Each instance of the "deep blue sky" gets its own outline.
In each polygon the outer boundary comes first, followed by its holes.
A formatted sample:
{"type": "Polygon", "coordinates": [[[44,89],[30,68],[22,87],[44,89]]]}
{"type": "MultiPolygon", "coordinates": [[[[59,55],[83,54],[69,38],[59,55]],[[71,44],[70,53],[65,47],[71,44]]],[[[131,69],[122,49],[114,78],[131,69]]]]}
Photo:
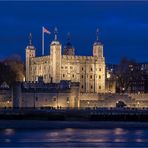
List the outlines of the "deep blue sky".
{"type": "Polygon", "coordinates": [[[25,2],[0,2],[0,58],[4,58],[9,56],[13,54],[20,54],[23,60],[25,59],[25,48],[28,43],[28,35],[31,31],[33,35],[33,42],[37,50],[37,54],[40,55],[41,53],[41,30],[42,26],[46,27],[52,32],[51,36],[45,35],[45,46],[46,54],[49,54],[49,45],[53,39],[53,31],[55,26],[57,26],[59,34],[58,35],[59,40],[63,46],[66,42],[67,32],[71,32],[72,43],[76,50],[76,54],[81,55],[92,55],[92,45],[96,38],[96,28],[98,27],[100,31],[100,35],[99,37],[101,41],[104,45],[104,53],[107,63],[118,63],[121,57],[126,56],[133,59],[137,60],[139,62],[144,62],[148,61],[148,2],[101,2],[97,1],[91,2],[50,2],[25,2]]]}

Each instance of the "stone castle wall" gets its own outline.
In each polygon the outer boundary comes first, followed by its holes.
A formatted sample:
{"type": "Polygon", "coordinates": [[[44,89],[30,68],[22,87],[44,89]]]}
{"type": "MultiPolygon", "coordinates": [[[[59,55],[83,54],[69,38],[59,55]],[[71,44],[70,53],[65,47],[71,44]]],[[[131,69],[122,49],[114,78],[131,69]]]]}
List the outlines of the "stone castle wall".
{"type": "Polygon", "coordinates": [[[59,84],[53,84],[35,83],[17,83],[14,87],[13,92],[14,90],[13,97],[13,107],[60,107],[64,108],[69,107],[73,108],[74,107],[79,107],[79,85],[78,83],[74,83],[70,84],[70,82],[62,82],[59,84]]]}
{"type": "Polygon", "coordinates": [[[139,107],[148,107],[148,93],[141,93],[139,94],[133,93],[128,95],[136,100],[136,106],[139,107]]]}
{"type": "Polygon", "coordinates": [[[46,91],[36,91],[30,90],[19,92],[20,91],[18,88],[18,94],[12,93],[12,90],[0,90],[0,107],[18,107],[19,105],[22,107],[50,107],[55,107],[60,106],[65,108],[66,107],[114,107],[116,106],[116,102],[120,100],[126,103],[128,107],[148,107],[148,94],[118,94],[104,93],[100,94],[96,93],[79,93],[79,91],[77,87],[73,87],[73,89],[66,91],[66,90],[62,92],[54,91],[50,92],[50,93],[46,91]],[[14,97],[19,94],[19,97],[15,98],[14,97]],[[13,100],[16,99],[17,103],[13,100]]]}
{"type": "Polygon", "coordinates": [[[3,90],[5,89],[0,89],[0,108],[3,107],[12,107],[12,101],[13,97],[12,99],[12,93],[11,89],[9,89],[3,90]]]}

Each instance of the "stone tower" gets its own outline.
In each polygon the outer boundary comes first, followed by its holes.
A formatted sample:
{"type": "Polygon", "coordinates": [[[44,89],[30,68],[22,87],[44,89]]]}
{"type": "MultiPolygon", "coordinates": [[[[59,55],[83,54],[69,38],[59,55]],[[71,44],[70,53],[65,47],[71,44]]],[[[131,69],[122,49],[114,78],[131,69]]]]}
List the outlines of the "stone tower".
{"type": "Polygon", "coordinates": [[[100,92],[98,93],[105,92],[105,59],[103,53],[103,45],[100,41],[99,43],[99,29],[97,29],[96,32],[96,40],[93,45],[93,56],[96,57],[95,68],[96,79],[95,82],[95,90],[96,88],[95,92],[100,92]]]}
{"type": "Polygon", "coordinates": [[[35,57],[35,48],[32,43],[32,35],[30,32],[29,37],[29,44],[26,48],[26,81],[31,81],[30,70],[31,72],[30,65],[30,59],[34,57],[35,57]]]}
{"type": "Polygon", "coordinates": [[[70,34],[69,32],[67,35],[67,42],[64,48],[64,55],[75,55],[75,50],[71,43],[70,34]]]}
{"type": "Polygon", "coordinates": [[[103,58],[103,45],[102,45],[100,41],[99,43],[99,30],[97,27],[96,34],[96,40],[93,45],[93,56],[95,56],[99,58],[103,58]]]}
{"type": "Polygon", "coordinates": [[[61,79],[61,55],[62,47],[60,43],[57,38],[57,35],[58,31],[56,27],[54,31],[55,36],[54,41],[51,42],[50,49],[50,57],[51,73],[51,78],[53,83],[59,83],[61,79]]]}

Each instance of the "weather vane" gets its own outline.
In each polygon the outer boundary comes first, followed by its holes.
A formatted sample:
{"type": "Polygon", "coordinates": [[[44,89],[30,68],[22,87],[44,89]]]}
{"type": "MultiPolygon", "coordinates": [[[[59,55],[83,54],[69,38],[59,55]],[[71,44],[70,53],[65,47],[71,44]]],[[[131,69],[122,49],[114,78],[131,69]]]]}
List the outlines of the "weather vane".
{"type": "Polygon", "coordinates": [[[99,28],[97,28],[96,33],[96,38],[98,42],[99,39],[99,28]]]}
{"type": "Polygon", "coordinates": [[[32,45],[32,33],[30,33],[29,36],[29,45],[32,45]]]}
{"type": "Polygon", "coordinates": [[[55,42],[57,39],[58,30],[56,26],[54,30],[55,38],[55,42]]]}
{"type": "Polygon", "coordinates": [[[71,37],[71,35],[69,31],[67,34],[67,40],[70,41],[71,37]]]}

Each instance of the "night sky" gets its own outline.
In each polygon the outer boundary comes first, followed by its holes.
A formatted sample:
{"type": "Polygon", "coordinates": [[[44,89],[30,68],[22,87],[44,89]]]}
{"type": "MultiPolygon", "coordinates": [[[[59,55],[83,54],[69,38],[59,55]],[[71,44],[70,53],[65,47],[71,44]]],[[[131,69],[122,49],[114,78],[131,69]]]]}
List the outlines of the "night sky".
{"type": "Polygon", "coordinates": [[[42,26],[46,27],[52,33],[50,36],[46,34],[45,37],[45,51],[46,55],[49,54],[49,46],[54,37],[54,27],[57,26],[58,30],[58,38],[63,47],[67,40],[67,32],[71,32],[71,37],[72,43],[76,50],[76,55],[92,55],[92,46],[96,38],[96,28],[98,27],[100,31],[99,36],[100,40],[104,46],[104,54],[107,63],[118,63],[121,57],[126,56],[139,62],[148,62],[148,2],[101,2],[97,1],[91,2],[77,2],[79,1],[71,2],[51,2],[47,1],[41,2],[29,2],[0,2],[0,58],[3,59],[11,55],[20,54],[23,61],[25,58],[25,49],[28,43],[28,35],[31,31],[33,35],[33,43],[37,50],[37,56],[41,55],[41,44],[42,26]]]}

